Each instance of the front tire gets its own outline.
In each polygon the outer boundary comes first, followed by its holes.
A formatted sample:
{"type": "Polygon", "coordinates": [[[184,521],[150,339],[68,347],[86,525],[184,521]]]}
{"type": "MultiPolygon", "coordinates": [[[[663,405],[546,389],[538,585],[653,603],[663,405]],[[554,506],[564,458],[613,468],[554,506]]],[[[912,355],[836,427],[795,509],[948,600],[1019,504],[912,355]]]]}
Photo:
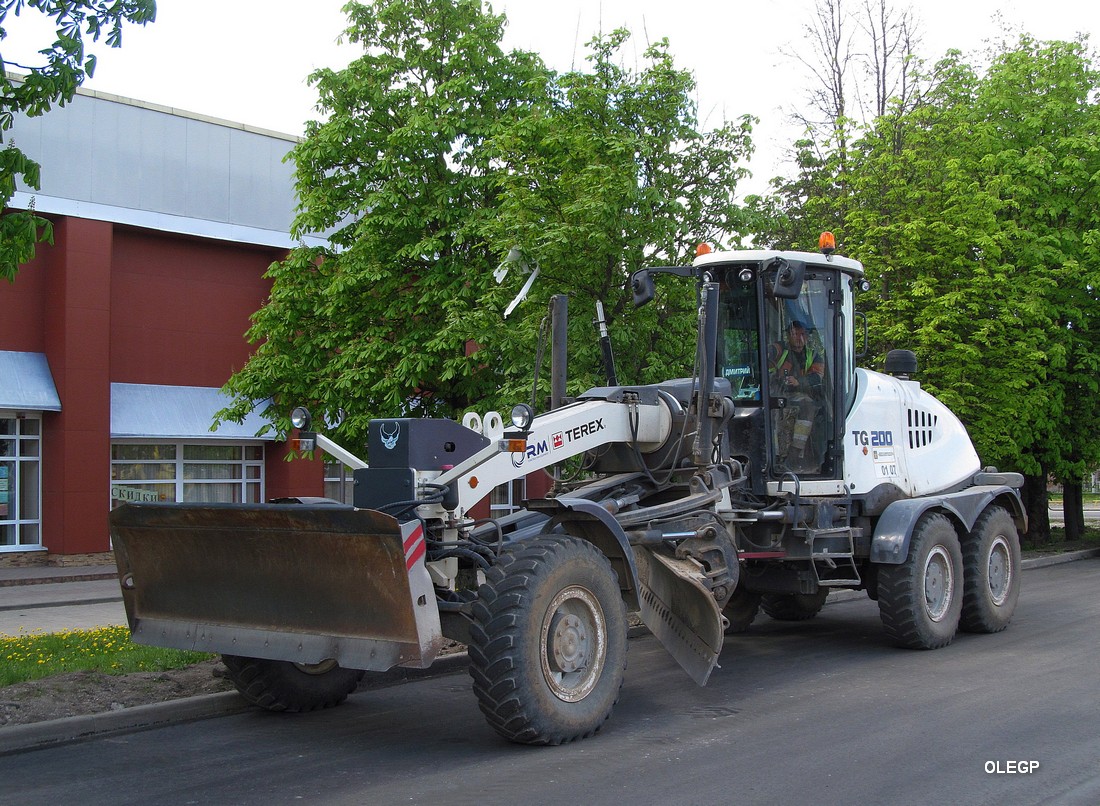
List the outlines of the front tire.
{"type": "Polygon", "coordinates": [[[765,594],[762,599],[762,606],[765,613],[773,619],[784,621],[801,621],[810,619],[816,616],[824,606],[829,592],[828,588],[820,588],[817,592],[810,594],[765,594]]]}
{"type": "Polygon", "coordinates": [[[960,630],[977,633],[994,633],[1005,629],[1013,616],[1020,590],[1021,558],[1018,534],[1014,521],[1005,509],[998,506],[987,509],[980,517],[962,547],[964,576],[963,599],[960,630]]]}
{"type": "Polygon", "coordinates": [[[624,678],[627,633],[625,609],[616,577],[608,559],[588,542],[564,536],[542,536],[507,547],[490,570],[474,604],[469,653],[474,692],[491,727],[506,738],[519,743],[556,745],[592,735],[610,717],[624,678]]]}
{"type": "Polygon", "coordinates": [[[334,661],[306,665],[283,661],[228,655],[223,655],[222,659],[228,670],[228,675],[240,693],[248,702],[271,711],[304,712],[334,707],[342,703],[356,688],[364,675],[364,671],[342,668],[334,661]]]}
{"type": "Polygon", "coordinates": [[[878,572],[878,587],[880,616],[887,634],[897,646],[916,649],[936,649],[950,644],[958,627],[962,605],[963,569],[960,543],[954,527],[945,515],[933,512],[923,515],[914,529],[906,560],[900,565],[880,564],[878,572]]]}

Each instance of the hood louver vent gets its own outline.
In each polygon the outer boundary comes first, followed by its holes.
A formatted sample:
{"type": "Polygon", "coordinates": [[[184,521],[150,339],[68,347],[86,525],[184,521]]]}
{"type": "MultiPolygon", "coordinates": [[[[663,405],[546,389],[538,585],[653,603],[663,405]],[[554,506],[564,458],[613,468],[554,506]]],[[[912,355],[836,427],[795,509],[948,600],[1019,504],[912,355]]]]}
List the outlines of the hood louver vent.
{"type": "Polygon", "coordinates": [[[929,412],[917,409],[907,409],[908,424],[909,448],[913,450],[929,446],[935,437],[938,418],[929,412]]]}

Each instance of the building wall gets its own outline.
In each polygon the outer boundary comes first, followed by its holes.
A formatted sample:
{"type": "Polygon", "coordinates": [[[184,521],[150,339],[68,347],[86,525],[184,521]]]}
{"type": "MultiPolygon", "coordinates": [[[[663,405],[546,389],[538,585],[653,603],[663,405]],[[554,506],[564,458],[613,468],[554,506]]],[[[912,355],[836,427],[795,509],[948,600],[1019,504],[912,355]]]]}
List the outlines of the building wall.
{"type": "MultiPolygon", "coordinates": [[[[59,557],[95,554],[108,550],[107,518],[111,485],[111,383],[219,387],[246,362],[252,348],[243,336],[270,291],[264,271],[297,242],[288,235],[296,204],[292,164],[283,160],[296,138],[146,103],[81,89],[71,103],[38,118],[16,117],[11,135],[26,153],[42,165],[40,190],[19,187],[11,206],[35,209],[55,223],[55,243],[41,246],[35,259],[21,268],[14,284],[0,283],[0,350],[45,353],[61,405],[61,412],[42,412],[41,536],[48,553],[59,557]]],[[[284,462],[285,445],[268,441],[265,452],[266,497],[323,494],[322,462],[284,462]]],[[[323,237],[305,236],[306,243],[323,243],[323,237]]],[[[20,553],[4,551],[0,563],[20,553]]]]}
{"type": "Polygon", "coordinates": [[[62,411],[43,419],[42,508],[42,543],[52,552],[67,554],[103,551],[108,488],[98,468],[107,469],[109,478],[110,445],[109,326],[110,272],[113,227],[110,223],[63,218],[55,222],[51,264],[46,274],[45,352],[62,405],[62,411]]]}
{"type": "MultiPolygon", "coordinates": [[[[42,414],[42,542],[50,554],[58,557],[101,553],[110,550],[107,526],[111,465],[111,382],[219,387],[246,362],[251,348],[244,338],[251,316],[266,300],[270,286],[262,273],[284,250],[142,230],[109,222],[54,215],[54,244],[40,247],[35,260],[22,267],[14,283],[0,285],[0,349],[46,353],[63,411],[42,414]]],[[[322,462],[285,462],[285,444],[268,442],[265,465],[266,497],[323,494],[322,462]]]]}
{"type": "Polygon", "coordinates": [[[46,281],[58,253],[51,249],[40,249],[35,259],[21,267],[15,283],[0,282],[0,349],[27,352],[45,352],[45,332],[44,325],[46,310],[46,281]]]}
{"type": "Polygon", "coordinates": [[[112,382],[221,387],[231,371],[242,368],[251,349],[244,337],[252,314],[265,304],[271,283],[262,276],[271,263],[286,254],[283,250],[221,242],[119,227],[115,228],[111,280],[110,358],[112,382]]]}

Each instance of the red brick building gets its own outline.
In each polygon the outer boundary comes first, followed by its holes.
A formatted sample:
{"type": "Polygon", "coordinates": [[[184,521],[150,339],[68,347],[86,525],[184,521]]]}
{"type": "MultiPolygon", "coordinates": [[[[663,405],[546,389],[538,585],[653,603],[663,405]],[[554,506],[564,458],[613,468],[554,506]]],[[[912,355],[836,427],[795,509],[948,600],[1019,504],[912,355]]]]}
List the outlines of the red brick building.
{"type": "MultiPolygon", "coordinates": [[[[40,246],[36,258],[21,268],[14,283],[0,282],[0,565],[78,564],[109,559],[109,508],[133,500],[255,502],[288,495],[324,495],[350,502],[352,483],[339,462],[284,461],[287,446],[270,435],[256,437],[264,423],[257,413],[242,424],[224,423],[211,432],[216,412],[228,402],[219,390],[250,354],[243,334],[270,291],[264,271],[293,245],[288,233],[296,203],[291,165],[283,161],[294,138],[99,93],[81,91],[71,104],[38,118],[18,119],[11,135],[42,167],[42,190],[16,193],[12,207],[33,208],[54,223],[54,244],[40,246]]],[[[498,488],[477,515],[510,510],[524,496],[523,480],[498,488]]]]}
{"type": "Polygon", "coordinates": [[[285,444],[255,436],[263,422],[257,415],[242,425],[227,423],[212,433],[213,414],[227,402],[218,390],[247,359],[250,347],[242,337],[270,289],[262,273],[291,246],[288,231],[295,204],[290,166],[282,162],[293,138],[94,93],[81,92],[72,104],[39,118],[18,120],[12,134],[19,146],[42,165],[42,191],[17,194],[12,206],[33,208],[53,221],[55,241],[21,269],[13,285],[0,281],[0,564],[72,564],[105,557],[110,548],[106,516],[113,502],[132,500],[260,501],[282,495],[323,493],[321,462],[284,462],[285,444]]]}

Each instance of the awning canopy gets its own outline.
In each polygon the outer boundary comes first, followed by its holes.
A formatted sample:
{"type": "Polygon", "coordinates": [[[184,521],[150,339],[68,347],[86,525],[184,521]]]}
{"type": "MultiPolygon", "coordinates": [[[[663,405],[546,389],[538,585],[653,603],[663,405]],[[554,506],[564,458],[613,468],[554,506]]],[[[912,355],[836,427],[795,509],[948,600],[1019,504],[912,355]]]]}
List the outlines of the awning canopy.
{"type": "Polygon", "coordinates": [[[0,409],[9,409],[43,411],[61,411],[61,404],[45,355],[41,353],[28,352],[0,351],[0,409]]]}
{"type": "Polygon", "coordinates": [[[273,431],[261,437],[256,435],[267,422],[256,410],[250,413],[241,424],[228,421],[222,422],[216,431],[211,431],[216,412],[227,406],[231,400],[215,387],[193,387],[143,384],[111,383],[111,438],[197,439],[212,440],[261,440],[272,441],[277,437],[273,431]]]}

